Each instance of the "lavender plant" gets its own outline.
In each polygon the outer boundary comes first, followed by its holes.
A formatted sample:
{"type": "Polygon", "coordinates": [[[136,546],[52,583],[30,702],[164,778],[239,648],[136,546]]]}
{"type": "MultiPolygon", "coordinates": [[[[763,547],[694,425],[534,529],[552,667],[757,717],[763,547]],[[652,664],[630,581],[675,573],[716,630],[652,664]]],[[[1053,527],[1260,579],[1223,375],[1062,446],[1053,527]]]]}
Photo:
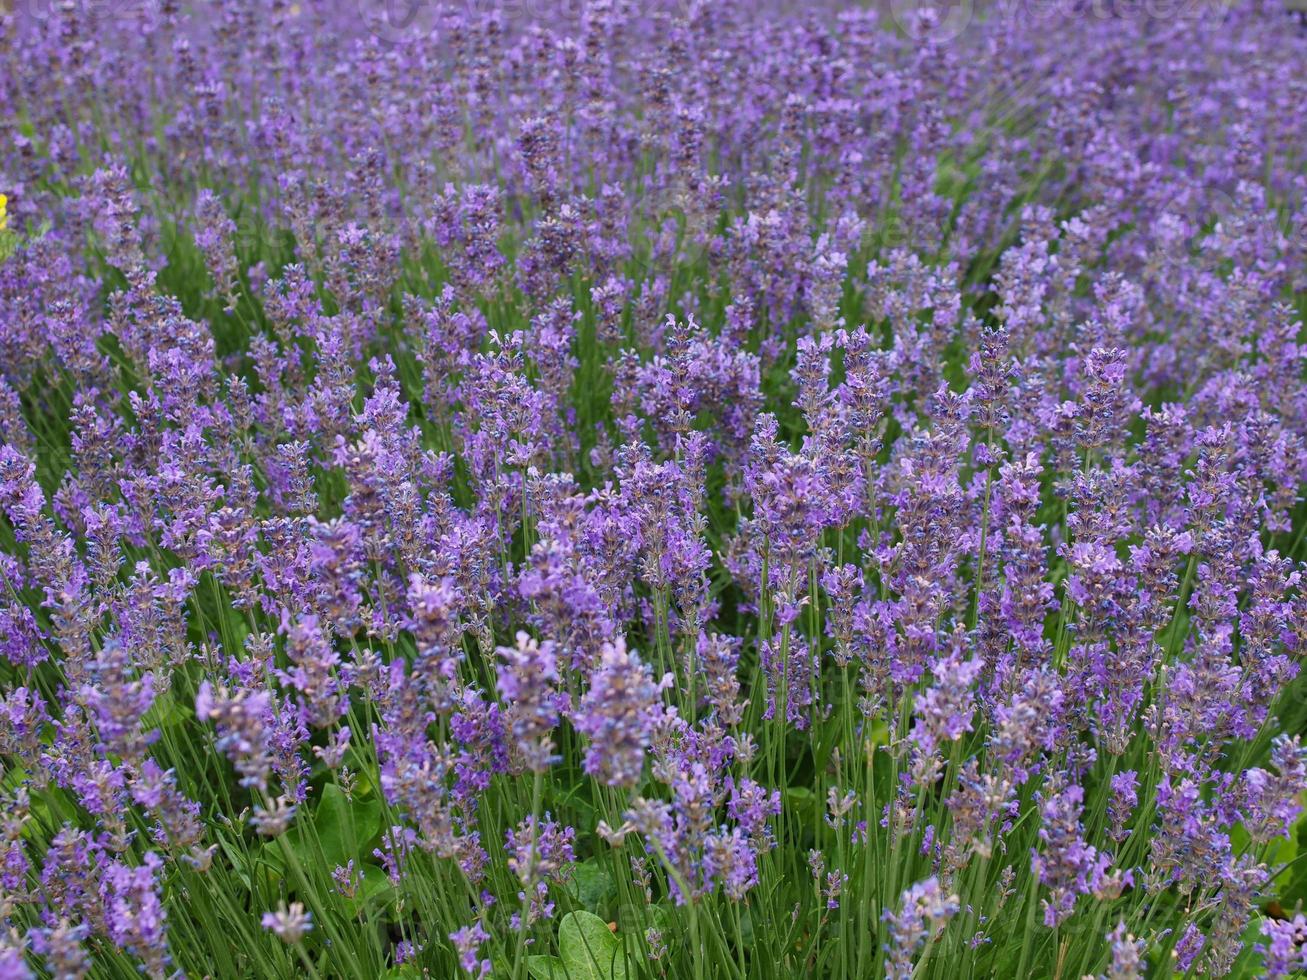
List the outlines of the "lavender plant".
{"type": "Polygon", "coordinates": [[[1307,442],[1307,24],[1277,0],[1191,0],[1173,7],[1008,0],[943,10],[735,1],[533,0],[523,3],[17,0],[0,16],[0,977],[629,978],[1234,977],[1307,975],[1304,693],[1307,442]]]}

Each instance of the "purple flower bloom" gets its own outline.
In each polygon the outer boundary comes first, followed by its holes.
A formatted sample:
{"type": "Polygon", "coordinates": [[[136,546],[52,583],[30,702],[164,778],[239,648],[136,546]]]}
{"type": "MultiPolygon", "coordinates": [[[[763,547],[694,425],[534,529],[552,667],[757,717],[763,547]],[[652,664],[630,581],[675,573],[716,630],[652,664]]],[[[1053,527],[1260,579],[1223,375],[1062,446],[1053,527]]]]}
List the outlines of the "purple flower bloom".
{"type": "Polygon", "coordinates": [[[573,725],[590,739],[584,762],[586,772],[597,776],[610,785],[621,786],[632,785],[639,779],[650,738],[662,715],[660,692],[670,684],[670,676],[656,683],[650,669],[633,651],[627,650],[624,638],[619,637],[602,647],[598,663],[591,676],[589,688],[572,715],[573,725]]]}
{"type": "Polygon", "coordinates": [[[519,926],[526,929],[535,921],[552,917],[554,905],[547,900],[549,884],[562,884],[568,880],[575,857],[573,850],[574,828],[561,826],[546,815],[542,821],[530,815],[516,827],[505,832],[505,845],[508,855],[507,865],[525,889],[518,897],[528,901],[527,920],[519,926]]]}
{"type": "Polygon", "coordinates": [[[1261,931],[1267,942],[1257,944],[1257,950],[1263,955],[1265,975],[1276,980],[1307,968],[1307,917],[1299,913],[1290,920],[1283,920],[1267,917],[1262,920],[1261,931]]]}
{"type": "Polygon", "coordinates": [[[888,941],[885,945],[887,980],[910,980],[913,974],[913,959],[927,945],[959,910],[957,897],[946,894],[936,879],[932,877],[911,886],[902,893],[899,910],[886,909],[883,917],[888,927],[888,941]]]}
{"type": "Polygon", "coordinates": [[[1112,856],[1100,852],[1085,841],[1080,820],[1084,793],[1081,786],[1074,784],[1068,785],[1059,777],[1054,777],[1053,783],[1041,793],[1040,812],[1042,823],[1039,833],[1042,849],[1032,849],[1031,870],[1052,893],[1044,904],[1046,925],[1053,927],[1072,915],[1077,895],[1098,891],[1103,887],[1112,856]]]}
{"type": "Polygon", "coordinates": [[[493,964],[489,958],[480,958],[480,947],[491,938],[479,920],[469,926],[465,926],[450,934],[449,938],[454,944],[462,971],[475,980],[482,980],[490,975],[493,964]]]}
{"type": "Polygon", "coordinates": [[[166,931],[166,915],[156,877],[164,862],[154,852],[147,852],[141,865],[133,867],[115,860],[105,867],[100,885],[100,897],[103,904],[105,928],[110,939],[123,950],[139,958],[151,975],[163,976],[170,959],[166,931]]]}
{"type": "MultiPolygon", "coordinates": [[[[1223,976],[1240,963],[1245,934],[1298,890],[1277,842],[1298,824],[1307,775],[1292,691],[1307,644],[1302,488],[1307,484],[1307,193],[1303,16],[1278,0],[1232,0],[1217,12],[1072,2],[979,11],[742,1],[455,4],[272,0],[0,3],[0,403],[0,972],[74,977],[134,969],[156,977],[226,963],[207,927],[213,908],[247,935],[268,905],[265,849],[319,921],[294,904],[266,913],[268,955],[368,973],[378,920],[394,933],[386,966],[483,977],[567,940],[546,926],[554,903],[649,906],[616,935],[670,977],[738,956],[806,973],[863,971],[880,943],[889,973],[1141,975],[1145,949],[1174,947],[1173,970],[1223,976]],[[774,886],[808,861],[801,894],[774,886]],[[874,906],[877,936],[849,926],[874,906]]],[[[1302,922],[1263,925],[1267,972],[1301,967],[1302,922]]]]}
{"type": "Polygon", "coordinates": [[[294,902],[287,906],[284,902],[276,912],[265,912],[260,920],[263,927],[272,932],[289,946],[299,944],[307,933],[313,929],[312,914],[306,911],[302,903],[294,902]]]}
{"type": "Polygon", "coordinates": [[[561,699],[555,689],[560,680],[559,667],[553,643],[547,641],[542,644],[519,631],[515,648],[500,647],[497,652],[503,661],[498,670],[499,691],[505,701],[508,724],[514,739],[514,748],[520,755],[527,771],[543,772],[556,760],[552,743],[553,733],[559,722],[561,699]]]}

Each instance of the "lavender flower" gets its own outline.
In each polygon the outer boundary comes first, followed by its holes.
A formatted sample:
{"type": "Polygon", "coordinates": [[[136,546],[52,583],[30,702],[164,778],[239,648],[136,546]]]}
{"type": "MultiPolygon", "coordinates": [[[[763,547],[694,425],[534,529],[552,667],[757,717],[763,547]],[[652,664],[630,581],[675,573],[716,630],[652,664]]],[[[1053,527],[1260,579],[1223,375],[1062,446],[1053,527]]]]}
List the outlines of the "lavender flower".
{"type": "Polygon", "coordinates": [[[1042,884],[1050,888],[1051,894],[1044,904],[1044,922],[1051,928],[1071,916],[1078,895],[1102,889],[1112,857],[1100,852],[1085,841],[1080,820],[1084,793],[1082,787],[1056,779],[1043,793],[1040,811],[1043,825],[1038,833],[1044,848],[1032,851],[1031,868],[1042,884]]]}
{"type": "Polygon", "coordinates": [[[1106,980],[1140,980],[1145,974],[1144,964],[1145,960],[1146,944],[1127,932],[1124,922],[1120,922],[1108,935],[1111,953],[1111,960],[1108,970],[1102,977],[1106,980]]]}
{"type": "Polygon", "coordinates": [[[265,912],[261,919],[262,926],[273,933],[288,945],[298,945],[313,927],[311,913],[305,911],[303,904],[298,902],[291,902],[288,907],[284,902],[275,912],[265,912]]]}
{"type": "Polygon", "coordinates": [[[1265,944],[1258,944],[1257,948],[1264,958],[1265,975],[1272,978],[1286,977],[1307,967],[1307,918],[1300,913],[1289,920],[1266,918],[1262,921],[1261,931],[1266,940],[1265,944]]]}
{"type": "Polygon", "coordinates": [[[661,715],[660,691],[670,685],[670,674],[656,683],[649,667],[640,661],[635,652],[627,650],[625,640],[620,637],[602,647],[598,663],[591,676],[589,688],[571,717],[576,728],[591,739],[584,759],[585,771],[614,786],[632,785],[640,777],[649,741],[661,715]]]}
{"type": "Polygon", "coordinates": [[[154,852],[147,852],[141,865],[133,867],[120,862],[112,862],[104,870],[100,886],[100,897],[103,904],[105,925],[109,938],[121,948],[137,957],[151,976],[164,977],[170,960],[166,929],[166,913],[158,890],[157,875],[164,862],[154,852]]]}
{"type": "Polygon", "coordinates": [[[479,920],[471,925],[462,927],[449,935],[449,939],[453,942],[458,955],[460,969],[475,980],[481,980],[489,976],[493,965],[491,960],[479,958],[481,945],[491,938],[490,937],[479,920]]]}
{"type": "Polygon", "coordinates": [[[934,939],[959,909],[957,897],[945,894],[936,878],[929,878],[911,886],[902,893],[899,911],[887,909],[884,914],[890,940],[885,944],[886,958],[886,977],[890,980],[909,980],[914,973],[913,961],[917,954],[934,939]]]}
{"type": "Polygon", "coordinates": [[[560,677],[557,659],[552,642],[541,643],[519,631],[515,648],[499,647],[498,652],[504,663],[499,669],[499,690],[507,705],[508,722],[524,767],[531,772],[544,772],[556,759],[553,753],[552,736],[560,718],[560,699],[554,688],[560,677]]]}
{"type": "Polygon", "coordinates": [[[575,917],[550,928],[554,903],[617,911],[611,972],[636,955],[667,977],[711,975],[764,962],[793,975],[932,974],[1138,977],[1152,948],[1175,951],[1166,969],[1219,977],[1251,959],[1243,938],[1260,921],[1267,973],[1301,968],[1303,866],[1285,860],[1307,782],[1297,678],[1307,639],[1302,489],[1307,483],[1307,353],[1301,320],[1307,249],[1302,13],[1279,0],[1166,11],[1066,3],[902,12],[897,5],[599,0],[393,5],[374,0],[0,3],[0,401],[0,972],[16,975],[239,973],[304,961],[350,976],[387,966],[439,976],[538,973],[569,954],[575,917]],[[221,947],[226,934],[258,937],[270,881],[280,873],[299,901],[263,917],[293,949],[221,947]]]}
{"type": "Polygon", "coordinates": [[[272,701],[267,692],[237,689],[233,694],[221,687],[217,689],[206,680],[201,685],[196,698],[195,710],[198,718],[215,721],[218,729],[218,748],[232,760],[242,777],[242,784],[260,789],[265,788],[272,765],[271,724],[272,701]]]}
{"type": "Polygon", "coordinates": [[[525,921],[515,921],[514,928],[527,928],[535,921],[552,917],[554,905],[547,900],[549,885],[567,882],[575,858],[573,847],[575,832],[573,828],[561,826],[546,814],[541,821],[532,816],[527,818],[516,827],[505,832],[505,845],[509,855],[507,865],[525,889],[518,897],[527,902],[527,916],[525,921]]]}

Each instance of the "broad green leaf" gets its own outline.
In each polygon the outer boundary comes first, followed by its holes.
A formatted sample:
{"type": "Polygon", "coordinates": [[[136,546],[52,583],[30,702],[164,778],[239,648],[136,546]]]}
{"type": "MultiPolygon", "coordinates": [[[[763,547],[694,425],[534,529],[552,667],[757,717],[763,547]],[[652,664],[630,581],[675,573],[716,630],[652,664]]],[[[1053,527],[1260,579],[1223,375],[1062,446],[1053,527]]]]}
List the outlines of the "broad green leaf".
{"type": "Polygon", "coordinates": [[[365,864],[360,869],[361,880],[352,898],[341,898],[348,903],[351,914],[358,915],[371,903],[382,906],[389,902],[393,897],[394,887],[385,871],[375,865],[365,864]]]}
{"type": "Polygon", "coordinates": [[[1296,860],[1301,855],[1307,855],[1307,816],[1299,819],[1293,831],[1293,856],[1282,856],[1280,860],[1293,865],[1281,880],[1277,897],[1284,910],[1292,910],[1298,901],[1307,902],[1307,860],[1296,860]]]}
{"type": "Polygon", "coordinates": [[[559,929],[559,943],[562,963],[569,980],[626,980],[628,971],[622,943],[601,918],[587,911],[574,911],[564,917],[559,929]]]}
{"type": "Polygon", "coordinates": [[[562,960],[556,956],[544,955],[532,955],[527,957],[527,964],[528,972],[534,980],[569,980],[562,960]]]}
{"type": "Polygon", "coordinates": [[[663,903],[637,906],[622,906],[619,911],[618,924],[621,931],[627,933],[638,932],[642,933],[648,928],[653,927],[664,933],[666,939],[673,928],[675,916],[673,909],[663,903]]]}
{"type": "MultiPolygon", "coordinates": [[[[332,783],[324,787],[313,817],[313,831],[316,835],[324,858],[330,866],[345,865],[351,859],[360,859],[362,847],[380,831],[380,802],[374,799],[347,798],[341,789],[332,783]]],[[[313,847],[309,843],[309,853],[313,847]]]]}
{"type": "Polygon", "coordinates": [[[609,900],[616,896],[616,889],[611,874],[597,860],[589,860],[580,863],[575,866],[566,887],[574,902],[589,911],[598,914],[609,900]]]}
{"type": "Polygon", "coordinates": [[[1293,862],[1298,855],[1300,842],[1297,834],[1291,831],[1289,836],[1274,838],[1268,845],[1265,860],[1271,867],[1275,868],[1293,862]]]}

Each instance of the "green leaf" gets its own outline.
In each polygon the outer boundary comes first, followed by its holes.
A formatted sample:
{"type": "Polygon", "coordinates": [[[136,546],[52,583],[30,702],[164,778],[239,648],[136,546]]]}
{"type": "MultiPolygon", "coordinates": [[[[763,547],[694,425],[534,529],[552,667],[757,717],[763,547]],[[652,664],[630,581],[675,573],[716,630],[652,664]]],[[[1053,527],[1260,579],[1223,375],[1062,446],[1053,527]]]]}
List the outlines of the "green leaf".
{"type": "Polygon", "coordinates": [[[1268,865],[1274,868],[1291,863],[1295,860],[1299,852],[1299,836],[1291,832],[1288,836],[1274,838],[1268,843],[1264,859],[1268,865]]]}
{"type": "Polygon", "coordinates": [[[1292,867],[1281,882],[1278,898],[1282,907],[1291,911],[1299,900],[1307,904],[1307,860],[1294,860],[1300,855],[1307,855],[1307,817],[1300,818],[1293,831],[1293,855],[1280,858],[1285,862],[1294,862],[1292,867]]]}
{"type": "MultiPolygon", "coordinates": [[[[744,907],[741,912],[740,917],[740,926],[741,940],[745,946],[752,946],[755,940],[753,918],[751,911],[748,907],[744,907]]],[[[839,920],[838,919],[832,925],[836,924],[839,920]]]]}
{"type": "Polygon", "coordinates": [[[378,905],[383,905],[391,900],[394,892],[394,887],[385,871],[375,865],[366,864],[361,867],[361,881],[352,899],[348,899],[352,914],[356,915],[363,911],[370,902],[376,901],[378,905]]]}
{"type": "MultiPolygon", "coordinates": [[[[360,859],[362,847],[380,831],[381,803],[375,799],[347,798],[342,790],[333,783],[324,787],[313,817],[313,829],[323,856],[330,867],[347,864],[350,859],[360,859]]],[[[303,854],[312,855],[312,844],[306,848],[296,847],[303,854]]]]}
{"type": "Polygon", "coordinates": [[[572,875],[566,885],[566,889],[576,904],[591,912],[600,913],[608,901],[616,896],[616,889],[611,873],[596,860],[592,859],[578,864],[573,869],[572,875]]]}
{"type": "Polygon", "coordinates": [[[527,957],[528,974],[536,980],[568,980],[566,971],[562,960],[558,957],[547,955],[532,955],[527,957]]]}
{"type": "Polygon", "coordinates": [[[562,963],[568,980],[626,980],[628,975],[625,955],[621,941],[598,916],[586,911],[574,911],[564,916],[559,929],[559,943],[562,963]]]}

